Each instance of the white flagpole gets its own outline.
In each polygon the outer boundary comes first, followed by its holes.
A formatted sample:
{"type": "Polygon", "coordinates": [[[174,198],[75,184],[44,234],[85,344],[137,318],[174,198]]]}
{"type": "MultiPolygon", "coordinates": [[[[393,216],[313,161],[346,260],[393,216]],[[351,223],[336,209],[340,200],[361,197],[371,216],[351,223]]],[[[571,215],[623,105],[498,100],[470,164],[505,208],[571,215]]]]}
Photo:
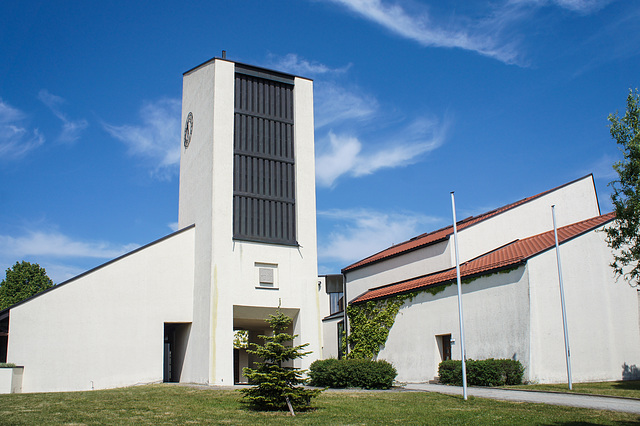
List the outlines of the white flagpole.
{"type": "Polygon", "coordinates": [[[454,192],[451,192],[451,197],[453,216],[454,242],[455,248],[456,267],[457,279],[458,306],[459,316],[460,335],[461,347],[462,376],[463,382],[463,394],[464,400],[467,400],[467,388],[466,365],[465,339],[464,335],[463,314],[461,294],[461,280],[460,276],[459,253],[458,249],[457,226],[454,192]]]}
{"type": "Polygon", "coordinates": [[[571,371],[570,350],[567,326],[565,303],[562,273],[560,256],[555,213],[555,205],[551,205],[552,212],[555,241],[559,282],[561,301],[563,323],[565,350],[569,390],[572,390],[572,376],[571,371]]]}

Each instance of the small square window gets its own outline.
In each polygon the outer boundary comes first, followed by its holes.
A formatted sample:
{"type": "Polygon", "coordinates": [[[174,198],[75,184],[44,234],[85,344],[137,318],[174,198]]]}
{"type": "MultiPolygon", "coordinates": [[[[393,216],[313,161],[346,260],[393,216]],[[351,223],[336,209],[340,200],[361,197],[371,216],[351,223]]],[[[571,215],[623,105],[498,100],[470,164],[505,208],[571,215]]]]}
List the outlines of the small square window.
{"type": "Polygon", "coordinates": [[[277,271],[278,273],[277,264],[255,263],[255,265],[257,272],[257,288],[273,288],[278,289],[277,271]]]}
{"type": "Polygon", "coordinates": [[[263,267],[259,268],[259,281],[260,285],[268,284],[273,286],[274,282],[274,270],[271,268],[261,268],[263,267]]]}

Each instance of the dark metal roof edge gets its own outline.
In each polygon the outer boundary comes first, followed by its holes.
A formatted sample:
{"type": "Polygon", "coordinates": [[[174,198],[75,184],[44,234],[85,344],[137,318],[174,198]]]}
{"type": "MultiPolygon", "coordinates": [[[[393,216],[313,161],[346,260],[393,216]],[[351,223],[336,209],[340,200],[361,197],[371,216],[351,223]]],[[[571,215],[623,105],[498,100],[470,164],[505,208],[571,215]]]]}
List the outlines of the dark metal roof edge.
{"type": "Polygon", "coordinates": [[[233,62],[226,59],[223,59],[219,57],[214,57],[210,59],[188,70],[184,72],[183,71],[183,76],[185,76],[191,73],[197,69],[202,67],[216,60],[223,60],[227,62],[233,62]]]}
{"type": "MultiPolygon", "coordinates": [[[[366,260],[366,258],[352,264],[340,270],[342,274],[343,274],[357,270],[364,267],[390,259],[415,251],[438,243],[443,242],[448,240],[451,234],[447,234],[441,238],[422,244],[416,246],[409,249],[392,254],[359,266],[353,267],[352,269],[348,269],[353,265],[366,260]]],[[[385,251],[390,249],[395,246],[392,246],[369,256],[372,257],[385,251]]],[[[402,244],[412,241],[408,240],[404,242],[398,244],[402,244]]],[[[439,230],[434,231],[434,233],[441,231],[439,230]]]]}
{"type": "Polygon", "coordinates": [[[3,310],[0,310],[0,317],[11,309],[23,304],[50,291],[52,291],[60,287],[94,272],[120,260],[143,250],[188,230],[195,227],[195,223],[186,227],[167,235],[145,245],[133,250],[82,273],[65,281],[27,298],[3,310]]]}
{"type": "Polygon", "coordinates": [[[263,67],[252,65],[240,62],[234,61],[224,58],[214,57],[188,70],[183,73],[183,77],[191,73],[197,69],[217,60],[219,60],[234,63],[237,69],[239,65],[241,69],[253,70],[271,75],[281,76],[287,79],[292,80],[296,78],[301,78],[306,80],[313,81],[313,79],[306,77],[292,74],[270,69],[263,67]]]}
{"type": "Polygon", "coordinates": [[[290,85],[294,85],[295,76],[284,73],[278,71],[270,70],[258,67],[243,64],[235,63],[235,72],[238,74],[242,74],[250,76],[269,80],[274,81],[281,83],[290,85]]]}
{"type": "Polygon", "coordinates": [[[301,248],[301,245],[297,241],[293,242],[278,241],[274,241],[267,238],[253,237],[242,237],[235,236],[231,239],[235,243],[241,243],[264,244],[273,245],[297,248],[301,248]]]}
{"type": "Polygon", "coordinates": [[[593,173],[590,174],[591,177],[595,195],[596,195],[596,202],[598,210],[598,214],[601,215],[602,215],[601,208],[600,210],[599,198],[596,185],[595,183],[595,179],[593,175],[593,173]]]}

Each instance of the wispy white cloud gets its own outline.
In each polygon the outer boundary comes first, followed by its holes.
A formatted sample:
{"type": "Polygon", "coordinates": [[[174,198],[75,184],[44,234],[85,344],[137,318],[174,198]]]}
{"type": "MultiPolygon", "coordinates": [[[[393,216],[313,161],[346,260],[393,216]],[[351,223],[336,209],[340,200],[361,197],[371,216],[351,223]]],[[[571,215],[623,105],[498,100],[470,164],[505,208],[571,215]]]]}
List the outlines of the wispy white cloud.
{"type": "Polygon", "coordinates": [[[80,138],[82,132],[88,127],[89,123],[85,119],[73,120],[69,119],[66,114],[62,112],[61,107],[66,101],[61,97],[52,94],[43,88],[38,95],[38,99],[49,108],[56,117],[62,121],[62,131],[58,138],[60,142],[70,143],[75,141],[80,138]]]}
{"type": "Polygon", "coordinates": [[[319,220],[333,222],[332,231],[326,236],[320,235],[318,253],[320,261],[338,261],[345,264],[361,259],[386,248],[394,244],[399,243],[428,230],[426,228],[442,222],[441,218],[432,217],[413,212],[385,212],[363,209],[335,209],[318,212],[319,220]]]}
{"type": "Polygon", "coordinates": [[[56,283],[60,283],[80,274],[102,263],[118,257],[140,247],[138,244],[116,244],[104,241],[85,241],[76,239],[48,226],[43,227],[37,224],[29,224],[30,229],[12,234],[0,235],[0,269],[4,270],[21,260],[35,262],[46,269],[48,276],[56,283]]]}
{"type": "Polygon", "coordinates": [[[0,97],[0,124],[7,124],[19,121],[25,118],[25,114],[21,111],[13,107],[2,101],[0,97]]]}
{"type": "Polygon", "coordinates": [[[640,32],[636,31],[638,21],[640,18],[640,9],[628,7],[623,13],[619,13],[618,17],[603,25],[593,29],[590,35],[582,40],[578,45],[574,46],[574,51],[584,57],[588,58],[587,62],[575,72],[575,76],[581,75],[608,62],[629,58],[640,54],[640,32]],[[624,37],[619,36],[624,33],[624,37]]]}
{"type": "Polygon", "coordinates": [[[519,63],[519,53],[511,40],[504,40],[492,32],[480,32],[476,27],[482,27],[484,23],[479,21],[479,25],[473,26],[466,20],[462,23],[451,22],[445,27],[434,22],[434,21],[425,9],[420,13],[410,13],[398,3],[393,3],[381,0],[331,0],[332,2],[341,4],[364,18],[376,23],[399,36],[412,40],[424,46],[429,47],[459,48],[472,51],[510,64],[519,63]]]}
{"type": "Polygon", "coordinates": [[[59,284],[70,279],[79,275],[86,271],[86,269],[80,268],[62,263],[47,261],[38,264],[42,267],[45,268],[47,275],[52,279],[55,284],[59,284]]]}
{"type": "Polygon", "coordinates": [[[313,76],[323,74],[338,74],[346,72],[351,66],[351,64],[338,68],[332,68],[316,61],[310,61],[300,57],[296,54],[290,52],[289,54],[282,56],[270,54],[267,59],[267,67],[295,75],[306,76],[313,76]]]}
{"type": "Polygon", "coordinates": [[[448,119],[443,123],[422,118],[415,119],[410,125],[398,128],[397,120],[384,131],[394,135],[381,141],[369,138],[364,143],[358,126],[353,124],[364,121],[370,121],[381,115],[379,102],[376,98],[353,86],[344,83],[350,65],[342,68],[332,68],[315,61],[308,61],[294,54],[289,54],[283,57],[269,56],[270,66],[295,73],[306,72],[323,75],[315,82],[314,93],[315,126],[316,134],[316,177],[318,186],[329,187],[333,186],[339,177],[345,175],[356,177],[367,175],[382,169],[406,166],[420,160],[422,154],[428,153],[441,145],[445,138],[448,125],[448,119]],[[321,131],[327,132],[320,136],[321,131]]]}
{"type": "Polygon", "coordinates": [[[177,99],[162,99],[155,102],[148,102],[143,105],[139,113],[141,120],[141,125],[119,125],[103,124],[106,131],[114,137],[127,145],[130,155],[141,157],[152,164],[154,175],[161,178],[169,178],[176,173],[180,158],[180,146],[179,142],[180,132],[181,102],[177,99]]]}
{"type": "Polygon", "coordinates": [[[476,16],[452,15],[455,17],[448,16],[446,20],[435,17],[426,8],[407,10],[409,2],[401,0],[329,0],[345,7],[358,15],[383,27],[399,36],[416,42],[425,47],[458,48],[472,51],[508,64],[527,65],[520,43],[518,27],[519,23],[526,22],[539,8],[555,6],[583,15],[597,12],[614,0],[510,0],[488,3],[483,13],[476,16]]]}
{"type": "Polygon", "coordinates": [[[614,0],[554,0],[553,3],[555,3],[559,6],[563,8],[582,13],[591,13],[600,10],[606,6],[614,0]]]}
{"type": "Polygon", "coordinates": [[[524,4],[539,7],[553,5],[582,14],[588,14],[600,10],[609,4],[614,0],[511,0],[510,3],[519,4],[524,4]]]}
{"type": "Polygon", "coordinates": [[[352,86],[348,88],[334,81],[345,76],[352,64],[337,68],[332,68],[324,64],[302,58],[296,54],[291,53],[284,56],[269,55],[265,66],[293,74],[308,76],[321,76],[314,84],[314,98],[315,128],[318,129],[331,124],[357,119],[362,119],[370,117],[375,113],[378,107],[378,102],[373,96],[362,93],[352,86]]]}
{"type": "Polygon", "coordinates": [[[23,112],[5,102],[0,97],[0,160],[14,160],[22,157],[43,144],[45,140],[44,136],[36,129],[29,129],[24,123],[26,116],[23,112]]]}
{"type": "Polygon", "coordinates": [[[314,96],[315,128],[319,129],[326,126],[347,121],[359,120],[370,118],[375,115],[379,106],[377,101],[374,96],[355,92],[333,83],[327,82],[320,82],[315,85],[314,96]]]}
{"type": "Polygon", "coordinates": [[[441,146],[445,139],[448,126],[448,121],[441,123],[431,120],[419,119],[393,137],[385,140],[382,148],[373,148],[363,149],[363,145],[357,137],[344,135],[337,135],[330,131],[327,142],[325,141],[316,157],[316,177],[318,185],[328,187],[332,186],[340,176],[347,175],[358,177],[371,174],[382,169],[406,166],[414,163],[419,160],[421,155],[428,153],[441,146]]]}
{"type": "MultiPolygon", "coordinates": [[[[69,279],[81,274],[87,270],[76,266],[65,264],[57,259],[57,261],[51,261],[50,259],[36,258],[38,259],[24,257],[16,261],[14,257],[8,257],[4,258],[0,257],[0,269],[3,273],[9,268],[15,265],[16,262],[27,261],[33,263],[37,263],[40,267],[44,268],[48,277],[51,278],[54,284],[59,284],[69,279]]],[[[0,275],[0,281],[4,276],[4,275],[0,275]]]]}
{"type": "Polygon", "coordinates": [[[617,158],[607,154],[604,154],[601,158],[591,165],[589,169],[582,171],[582,175],[590,173],[593,173],[595,179],[603,179],[609,181],[611,181],[618,178],[618,174],[613,168],[613,164],[618,161],[622,159],[621,157],[617,158]]]}
{"type": "Polygon", "coordinates": [[[7,257],[21,258],[29,256],[43,256],[57,258],[67,258],[71,257],[90,258],[108,259],[117,257],[138,247],[139,246],[134,244],[122,245],[116,245],[106,242],[94,242],[78,241],[58,232],[32,231],[28,231],[25,235],[19,236],[0,235],[0,256],[7,257]]]}

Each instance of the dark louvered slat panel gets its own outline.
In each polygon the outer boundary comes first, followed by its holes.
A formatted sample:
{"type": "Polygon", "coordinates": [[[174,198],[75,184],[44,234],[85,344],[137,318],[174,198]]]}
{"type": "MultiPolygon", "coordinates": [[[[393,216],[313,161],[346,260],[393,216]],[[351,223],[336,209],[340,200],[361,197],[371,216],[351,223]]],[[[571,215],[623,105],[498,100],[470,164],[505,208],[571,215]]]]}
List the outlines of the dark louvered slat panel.
{"type": "Polygon", "coordinates": [[[245,74],[239,73],[236,75],[235,92],[234,165],[234,218],[233,222],[234,238],[247,240],[286,244],[296,244],[295,203],[295,176],[293,128],[293,85],[245,74]]]}

